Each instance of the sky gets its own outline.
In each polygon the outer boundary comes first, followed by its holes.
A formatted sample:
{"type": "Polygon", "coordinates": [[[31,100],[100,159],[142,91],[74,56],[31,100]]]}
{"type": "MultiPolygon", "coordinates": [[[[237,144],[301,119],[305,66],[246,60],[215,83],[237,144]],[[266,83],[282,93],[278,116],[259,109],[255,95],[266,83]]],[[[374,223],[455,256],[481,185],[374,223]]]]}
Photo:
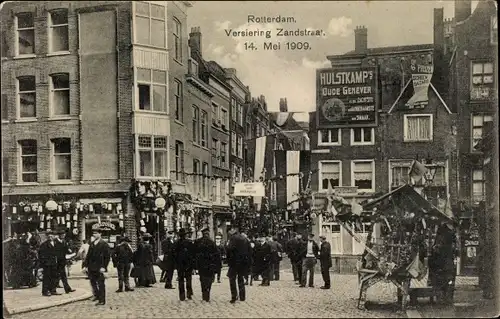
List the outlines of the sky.
{"type": "MultiPolygon", "coordinates": [[[[399,1],[211,1],[196,1],[188,11],[188,31],[193,27],[200,27],[202,35],[202,53],[205,60],[214,60],[224,68],[236,68],[238,78],[249,87],[253,98],[263,94],[266,98],[269,111],[279,111],[279,99],[286,96],[289,112],[307,112],[314,111],[316,101],[315,80],[316,68],[330,67],[326,55],[342,54],[354,49],[354,27],[362,25],[368,29],[368,48],[377,47],[419,44],[429,44],[433,42],[433,8],[444,8],[445,18],[452,18],[454,14],[454,1],[399,1]],[[305,30],[318,31],[319,36],[276,36],[279,28],[286,30],[305,30]],[[290,17],[292,22],[286,23],[249,21],[249,14],[258,17],[290,17]],[[234,32],[246,30],[272,31],[271,37],[259,36],[233,36],[234,32]],[[309,42],[309,50],[292,50],[286,46],[287,42],[309,42]],[[280,48],[276,50],[264,50],[264,43],[270,42],[274,44],[281,43],[280,48]]],[[[296,120],[308,120],[304,115],[296,115],[296,120]]],[[[477,5],[477,1],[473,1],[472,10],[477,5]]]]}

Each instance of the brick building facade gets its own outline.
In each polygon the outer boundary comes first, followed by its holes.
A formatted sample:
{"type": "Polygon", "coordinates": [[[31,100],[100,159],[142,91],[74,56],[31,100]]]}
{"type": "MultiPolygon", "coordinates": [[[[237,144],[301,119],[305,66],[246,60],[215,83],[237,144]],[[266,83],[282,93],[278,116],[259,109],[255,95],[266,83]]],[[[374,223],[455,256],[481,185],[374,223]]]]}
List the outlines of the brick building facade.
{"type": "MultiPolygon", "coordinates": [[[[377,77],[376,91],[374,120],[372,125],[325,125],[319,123],[317,117],[323,110],[319,109],[311,114],[310,121],[311,157],[311,169],[318,169],[318,173],[313,176],[312,186],[314,191],[318,192],[315,205],[320,207],[324,205],[326,195],[337,187],[344,186],[343,195],[346,199],[360,203],[408,182],[408,174],[413,160],[417,160],[436,171],[433,182],[428,189],[432,190],[432,200],[444,210],[451,211],[450,197],[456,199],[456,184],[454,180],[456,168],[455,138],[453,129],[456,116],[447,104],[447,86],[443,83],[447,76],[445,67],[448,62],[444,53],[444,22],[442,9],[436,9],[434,13],[434,44],[430,44],[379,48],[368,48],[367,43],[368,30],[362,26],[355,29],[355,50],[343,55],[328,56],[333,68],[363,68],[375,70],[377,77]],[[419,107],[409,108],[407,104],[413,94],[412,73],[412,64],[420,60],[432,61],[433,67],[432,80],[427,91],[428,101],[419,107]],[[416,125],[420,127],[420,131],[415,130],[416,125]],[[345,188],[347,185],[355,189],[345,188]]],[[[354,262],[363,251],[363,247],[359,244],[337,224],[320,216],[316,223],[314,231],[324,235],[331,241],[335,267],[341,271],[354,271],[354,262]]],[[[365,237],[371,229],[367,223],[360,234],[365,237]]]]}

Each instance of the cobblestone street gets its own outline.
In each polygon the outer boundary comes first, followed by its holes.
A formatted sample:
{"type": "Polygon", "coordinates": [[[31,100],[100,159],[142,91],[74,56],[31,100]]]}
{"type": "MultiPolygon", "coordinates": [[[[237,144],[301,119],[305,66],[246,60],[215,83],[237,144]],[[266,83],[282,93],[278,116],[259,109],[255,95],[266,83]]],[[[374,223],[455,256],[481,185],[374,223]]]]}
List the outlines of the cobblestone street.
{"type": "MultiPolygon", "coordinates": [[[[181,303],[178,299],[178,290],[163,290],[163,283],[157,283],[152,289],[138,288],[134,292],[124,293],[115,293],[118,281],[114,278],[107,280],[107,305],[103,307],[96,307],[94,302],[87,300],[48,309],[16,315],[11,318],[147,318],[230,318],[269,318],[286,317],[290,318],[347,317],[389,317],[396,318],[405,317],[404,313],[396,312],[391,304],[396,301],[395,290],[388,285],[382,284],[374,289],[369,291],[368,300],[378,303],[366,311],[356,309],[357,297],[357,276],[349,275],[333,275],[333,289],[324,291],[318,288],[322,283],[321,276],[317,275],[315,279],[316,288],[300,288],[293,283],[291,274],[286,271],[282,273],[282,281],[272,282],[270,287],[259,287],[256,281],[252,287],[247,286],[248,292],[247,301],[234,304],[229,304],[230,296],[228,279],[224,278],[221,284],[213,284],[211,303],[206,303],[202,301],[199,281],[197,275],[193,279],[194,295],[192,299],[181,303]]],[[[74,285],[79,287],[89,282],[80,279],[73,281],[74,285]]]]}

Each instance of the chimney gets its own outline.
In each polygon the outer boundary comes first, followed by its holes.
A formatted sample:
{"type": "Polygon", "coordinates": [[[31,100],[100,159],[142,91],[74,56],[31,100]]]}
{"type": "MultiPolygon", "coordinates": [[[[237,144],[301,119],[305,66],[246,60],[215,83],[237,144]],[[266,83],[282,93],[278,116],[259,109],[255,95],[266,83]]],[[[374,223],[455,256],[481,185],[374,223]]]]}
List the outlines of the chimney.
{"type": "Polygon", "coordinates": [[[465,20],[471,15],[471,11],[472,5],[471,0],[455,0],[455,18],[457,23],[465,20]]]}
{"type": "Polygon", "coordinates": [[[200,29],[200,27],[192,27],[189,35],[189,39],[188,44],[192,51],[196,51],[200,53],[200,56],[202,53],[202,46],[201,48],[202,42],[202,35],[200,29]]]}
{"type": "Polygon", "coordinates": [[[280,98],[279,107],[280,112],[288,112],[287,103],[287,102],[286,98],[280,98]]]}
{"type": "Polygon", "coordinates": [[[368,41],[367,34],[367,28],[364,26],[357,26],[354,31],[355,35],[355,53],[357,53],[362,54],[367,53],[367,39],[368,41]]]}
{"type": "Polygon", "coordinates": [[[444,28],[445,24],[444,19],[444,8],[434,8],[434,18],[433,39],[434,45],[433,56],[434,72],[432,82],[440,94],[444,94],[445,90],[444,77],[445,77],[443,65],[444,61],[444,49],[445,45],[444,40],[445,32],[444,28]]]}

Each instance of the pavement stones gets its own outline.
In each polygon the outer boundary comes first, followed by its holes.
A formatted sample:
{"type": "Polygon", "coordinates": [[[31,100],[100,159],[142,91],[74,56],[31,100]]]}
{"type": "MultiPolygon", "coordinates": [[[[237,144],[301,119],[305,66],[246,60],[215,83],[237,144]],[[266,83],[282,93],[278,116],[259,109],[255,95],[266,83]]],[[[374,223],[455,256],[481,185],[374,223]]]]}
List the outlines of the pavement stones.
{"type": "MultiPolygon", "coordinates": [[[[230,296],[228,278],[224,277],[222,283],[213,285],[211,303],[202,302],[198,275],[193,277],[193,285],[194,293],[193,300],[181,302],[178,298],[178,289],[169,290],[163,289],[163,283],[158,283],[152,288],[138,288],[131,292],[114,293],[117,288],[117,280],[112,278],[107,280],[107,304],[103,306],[95,306],[95,302],[88,300],[37,311],[12,316],[12,318],[34,318],[38,319],[77,318],[234,318],[343,318],[347,317],[366,318],[380,317],[397,318],[405,318],[405,314],[395,310],[393,305],[396,300],[396,291],[389,285],[381,284],[368,292],[368,301],[376,302],[377,306],[365,311],[356,309],[358,296],[357,276],[349,275],[333,275],[332,280],[332,289],[328,290],[319,289],[322,283],[321,276],[317,274],[315,280],[316,288],[300,288],[293,282],[292,273],[282,271],[281,280],[271,282],[271,287],[261,287],[257,285],[261,282],[254,282],[253,286],[247,286],[247,301],[229,304],[230,296]]],[[[74,285],[78,281],[89,284],[87,280],[71,280],[70,284],[74,285]]]]}

